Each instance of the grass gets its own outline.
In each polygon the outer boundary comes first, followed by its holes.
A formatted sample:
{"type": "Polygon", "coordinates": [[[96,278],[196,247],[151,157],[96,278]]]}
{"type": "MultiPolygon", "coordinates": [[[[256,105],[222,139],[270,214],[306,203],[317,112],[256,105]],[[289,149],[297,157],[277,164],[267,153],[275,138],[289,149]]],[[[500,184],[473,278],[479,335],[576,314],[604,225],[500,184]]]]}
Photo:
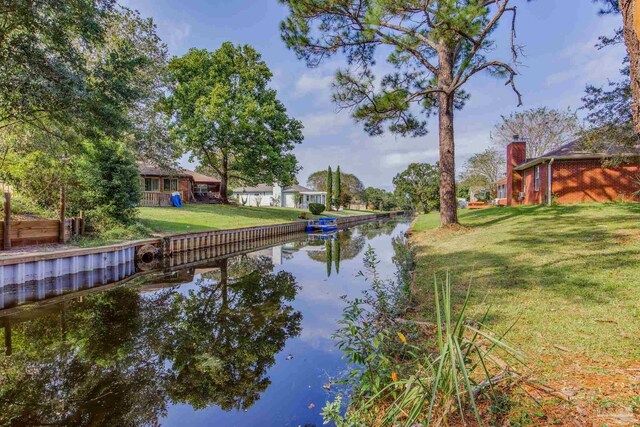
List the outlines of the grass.
{"type": "MultiPolygon", "coordinates": [[[[300,209],[273,207],[259,207],[220,205],[189,204],[180,209],[174,208],[144,207],[139,209],[141,222],[156,233],[174,233],[243,227],[276,224],[300,220],[299,215],[303,212],[307,212],[309,218],[313,217],[308,211],[300,209]]],[[[345,210],[338,212],[328,212],[322,214],[325,216],[344,216],[365,214],[372,212],[345,210]]]]}
{"type": "Polygon", "coordinates": [[[469,310],[478,318],[491,306],[491,326],[498,330],[504,330],[517,321],[508,338],[528,355],[537,376],[560,385],[577,388],[579,396],[587,400],[599,401],[609,388],[627,391],[616,396],[619,405],[624,405],[629,395],[639,395],[640,387],[627,370],[626,386],[612,383],[624,370],[637,365],[640,360],[640,233],[640,204],[613,203],[558,206],[529,206],[460,212],[461,228],[453,230],[437,229],[439,222],[436,214],[421,215],[413,225],[413,239],[418,254],[416,283],[419,301],[424,301],[424,306],[418,307],[416,316],[429,319],[433,317],[430,292],[434,274],[443,275],[448,271],[454,280],[455,298],[460,305],[471,282],[473,295],[469,310]]]}

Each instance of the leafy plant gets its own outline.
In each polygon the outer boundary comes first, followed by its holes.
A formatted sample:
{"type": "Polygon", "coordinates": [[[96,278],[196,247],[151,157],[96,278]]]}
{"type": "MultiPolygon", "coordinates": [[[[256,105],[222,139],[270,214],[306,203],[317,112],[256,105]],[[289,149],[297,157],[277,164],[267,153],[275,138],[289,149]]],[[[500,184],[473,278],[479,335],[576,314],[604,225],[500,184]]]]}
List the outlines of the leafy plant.
{"type": "Polygon", "coordinates": [[[470,291],[455,316],[452,301],[451,281],[448,275],[444,281],[434,280],[434,308],[436,323],[406,321],[401,319],[408,288],[380,279],[376,270],[377,258],[370,247],[365,256],[366,276],[371,279],[371,291],[365,292],[363,297],[351,301],[344,311],[340,330],[334,335],[346,359],[354,366],[344,383],[350,387],[351,402],[344,416],[335,411],[335,401],[327,404],[323,413],[326,422],[333,422],[338,426],[391,425],[440,425],[457,416],[463,423],[470,413],[482,426],[482,418],[478,405],[478,399],[489,398],[490,407],[503,408],[506,396],[498,388],[500,384],[508,383],[512,375],[508,362],[524,363],[521,353],[509,345],[502,334],[493,333],[484,323],[487,313],[479,322],[468,319],[466,314],[470,291]],[[416,324],[431,326],[433,340],[425,343],[413,338],[416,324]]]}
{"type": "Polygon", "coordinates": [[[315,203],[310,203],[309,206],[309,210],[312,214],[317,215],[319,215],[325,211],[325,207],[323,204],[315,203]]]}

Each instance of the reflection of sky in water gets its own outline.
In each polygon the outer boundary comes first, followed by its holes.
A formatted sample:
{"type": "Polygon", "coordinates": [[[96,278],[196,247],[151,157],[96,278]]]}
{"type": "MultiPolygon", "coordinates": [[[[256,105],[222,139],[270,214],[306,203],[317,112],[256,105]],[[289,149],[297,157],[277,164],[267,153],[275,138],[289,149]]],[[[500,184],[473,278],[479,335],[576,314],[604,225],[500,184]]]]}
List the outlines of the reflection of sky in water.
{"type": "MultiPolygon", "coordinates": [[[[383,278],[393,278],[395,267],[391,261],[394,253],[390,238],[405,232],[409,224],[401,223],[392,228],[387,224],[388,231],[382,234],[363,231],[359,228],[353,231],[352,240],[364,234],[365,244],[353,258],[341,260],[339,274],[333,267],[331,276],[327,277],[326,263],[310,258],[309,251],[324,251],[324,245],[292,249],[293,245],[286,245],[267,251],[260,251],[259,255],[275,255],[275,271],[285,271],[294,275],[301,290],[292,304],[295,309],[301,311],[303,316],[301,335],[288,340],[284,348],[276,357],[276,363],[267,373],[272,383],[256,403],[245,413],[235,411],[225,412],[217,408],[194,411],[189,405],[176,405],[169,408],[167,417],[162,421],[163,425],[178,426],[301,426],[322,425],[321,410],[329,395],[321,386],[329,382],[329,377],[337,375],[345,368],[340,354],[331,338],[345,303],[340,297],[346,294],[349,298],[358,297],[367,286],[365,279],[356,276],[362,269],[362,260],[367,246],[372,245],[380,261],[378,269],[383,278]],[[285,360],[289,353],[294,357],[290,360],[285,360]]],[[[180,287],[180,292],[186,292],[195,286],[188,284],[180,287]]]]}

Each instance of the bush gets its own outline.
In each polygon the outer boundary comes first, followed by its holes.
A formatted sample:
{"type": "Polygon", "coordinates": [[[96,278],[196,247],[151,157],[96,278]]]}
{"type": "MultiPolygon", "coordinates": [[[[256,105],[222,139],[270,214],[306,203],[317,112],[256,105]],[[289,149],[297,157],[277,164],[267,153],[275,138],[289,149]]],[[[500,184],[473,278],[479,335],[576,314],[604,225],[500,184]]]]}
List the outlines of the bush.
{"type": "Polygon", "coordinates": [[[325,207],[323,204],[315,203],[310,203],[309,206],[309,210],[312,214],[317,215],[318,215],[325,211],[325,207]]]}
{"type": "Polygon", "coordinates": [[[140,198],[140,179],[137,165],[132,155],[122,143],[108,139],[102,139],[87,147],[87,153],[80,166],[80,180],[85,190],[81,196],[89,222],[95,227],[105,229],[120,225],[128,226],[135,223],[137,211],[136,206],[140,198]]]}
{"type": "MultiPolygon", "coordinates": [[[[11,197],[11,210],[13,215],[33,215],[46,218],[56,218],[59,213],[52,209],[46,209],[39,205],[34,201],[24,196],[20,193],[14,192],[11,197]]],[[[4,211],[4,197],[0,194],[1,201],[0,206],[4,211]]]]}

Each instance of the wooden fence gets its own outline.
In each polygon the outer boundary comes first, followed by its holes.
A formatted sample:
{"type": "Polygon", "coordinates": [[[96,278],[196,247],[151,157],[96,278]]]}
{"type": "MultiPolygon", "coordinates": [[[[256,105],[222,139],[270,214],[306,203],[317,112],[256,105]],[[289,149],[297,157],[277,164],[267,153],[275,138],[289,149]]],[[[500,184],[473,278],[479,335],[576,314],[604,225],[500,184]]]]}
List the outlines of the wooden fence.
{"type": "Polygon", "coordinates": [[[63,243],[68,241],[71,237],[82,234],[83,226],[83,218],[69,218],[64,221],[64,226],[61,228],[59,220],[41,220],[11,221],[0,223],[0,235],[4,236],[0,243],[0,250],[44,244],[57,243],[63,243]],[[7,241],[9,243],[8,247],[5,247],[7,241]]]}
{"type": "Polygon", "coordinates": [[[172,206],[171,193],[155,192],[143,192],[139,205],[139,206],[150,207],[157,207],[159,206],[164,207],[168,207],[172,206]]]}

